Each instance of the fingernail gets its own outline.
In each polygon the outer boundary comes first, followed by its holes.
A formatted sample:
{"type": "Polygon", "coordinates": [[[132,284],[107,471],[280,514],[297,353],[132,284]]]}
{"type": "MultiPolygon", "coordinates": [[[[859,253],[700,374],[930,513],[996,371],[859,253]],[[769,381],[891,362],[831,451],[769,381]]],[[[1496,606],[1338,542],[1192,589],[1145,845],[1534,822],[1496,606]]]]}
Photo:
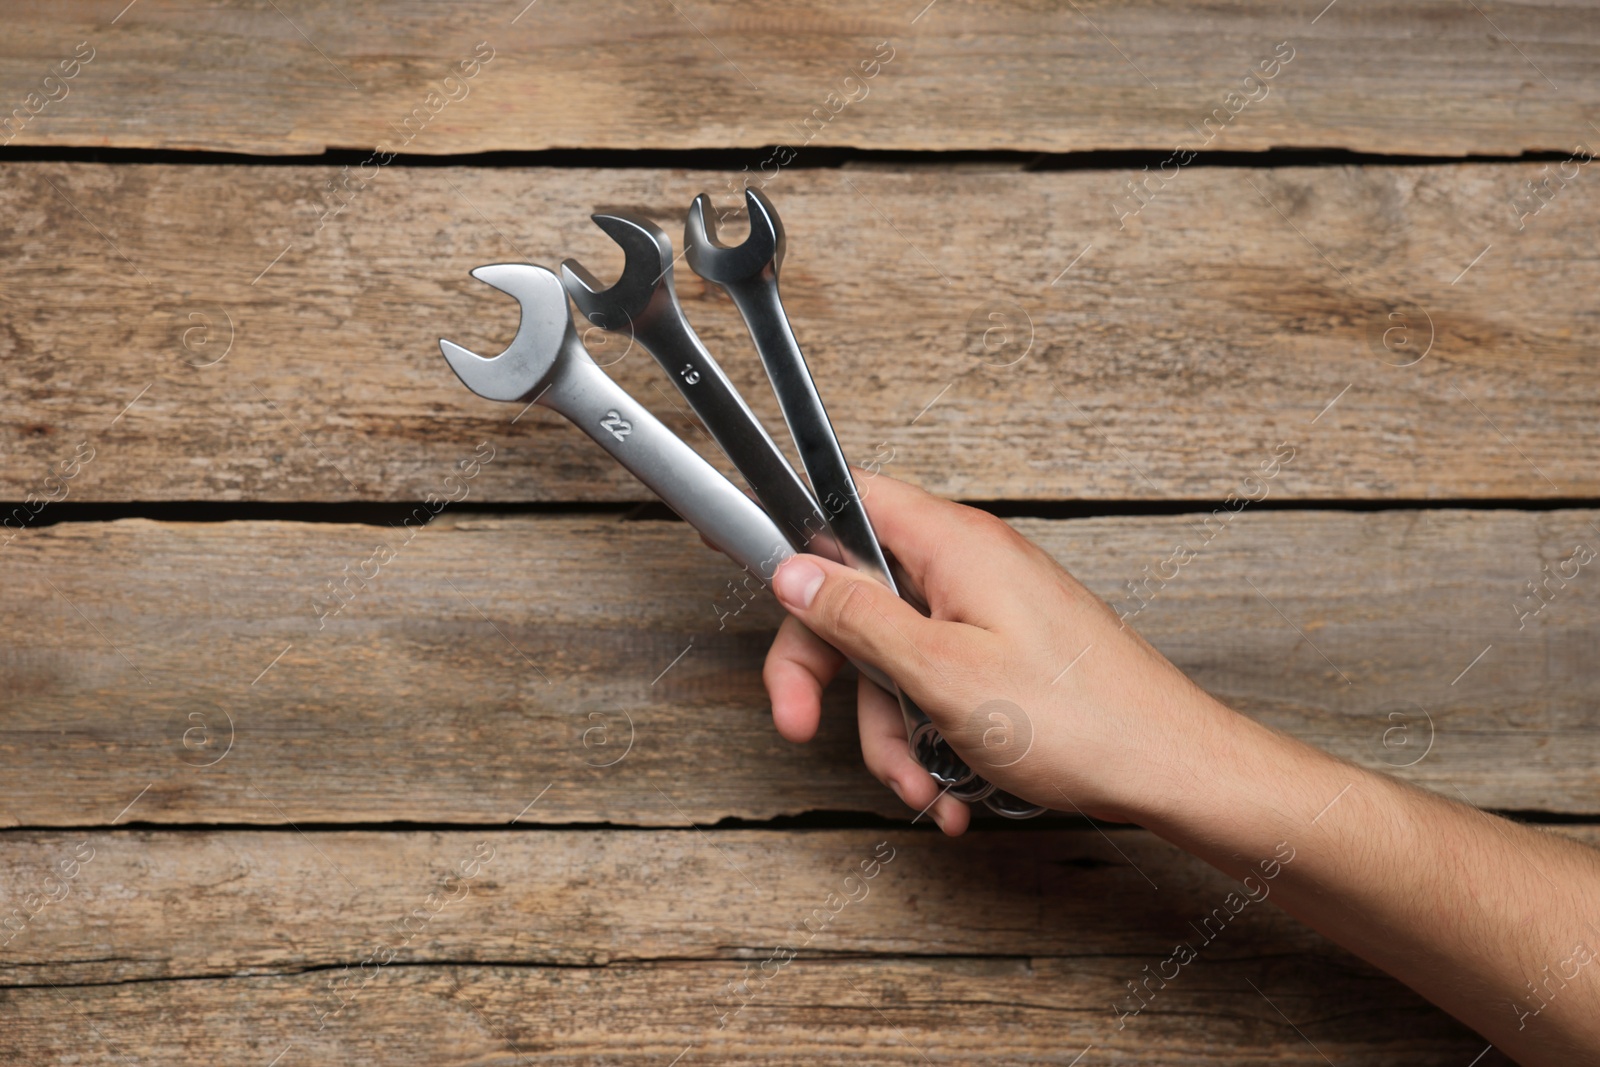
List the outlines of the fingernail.
{"type": "Polygon", "coordinates": [[[779,567],[773,579],[773,590],[783,606],[803,610],[809,608],[822,584],[825,576],[820,568],[802,557],[793,557],[779,567]]]}

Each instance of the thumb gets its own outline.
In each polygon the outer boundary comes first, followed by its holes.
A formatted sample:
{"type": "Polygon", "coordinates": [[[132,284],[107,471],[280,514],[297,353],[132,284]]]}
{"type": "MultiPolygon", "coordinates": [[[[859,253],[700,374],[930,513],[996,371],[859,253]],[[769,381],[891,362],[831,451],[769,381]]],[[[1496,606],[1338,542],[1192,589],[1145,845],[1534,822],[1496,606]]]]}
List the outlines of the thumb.
{"type": "Polygon", "coordinates": [[[956,679],[971,676],[970,664],[983,663],[980,646],[984,632],[972,626],[926,618],[883,584],[855,570],[814,555],[800,554],[785,561],[773,576],[772,587],[781,604],[811,630],[851,658],[877,668],[910,693],[919,704],[942,703],[956,679]]]}

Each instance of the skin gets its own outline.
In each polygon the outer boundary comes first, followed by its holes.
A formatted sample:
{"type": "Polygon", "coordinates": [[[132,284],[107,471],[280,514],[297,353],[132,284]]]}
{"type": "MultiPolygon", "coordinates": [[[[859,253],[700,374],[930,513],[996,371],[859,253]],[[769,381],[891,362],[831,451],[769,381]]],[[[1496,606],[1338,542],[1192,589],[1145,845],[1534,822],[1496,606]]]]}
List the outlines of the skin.
{"type": "MultiPolygon", "coordinates": [[[[787,611],[763,668],[776,728],[788,741],[807,742],[819,726],[822,691],[845,663],[841,651],[879,668],[907,691],[972,767],[1001,788],[1045,807],[1143,826],[1233,877],[1242,879],[1286,842],[1295,856],[1274,879],[1271,902],[1407,984],[1525,1065],[1600,1064],[1600,852],[1350,764],[1236,713],[1200,689],[1039,548],[996,518],[879,475],[865,501],[881,542],[898,560],[932,615],[926,618],[880,584],[819,556],[799,555],[781,565],[773,589],[787,611]]],[[[967,805],[945,795],[909,755],[900,712],[892,697],[862,678],[857,696],[865,765],[912,809],[926,811],[948,835],[966,831],[967,805]]]]}

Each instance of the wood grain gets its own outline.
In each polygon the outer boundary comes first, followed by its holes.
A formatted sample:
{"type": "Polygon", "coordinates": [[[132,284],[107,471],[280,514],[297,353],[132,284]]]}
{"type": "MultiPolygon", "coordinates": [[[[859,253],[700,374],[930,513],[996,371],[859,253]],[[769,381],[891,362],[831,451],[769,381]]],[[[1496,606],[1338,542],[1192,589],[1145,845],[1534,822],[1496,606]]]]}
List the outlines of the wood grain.
{"type": "MultiPolygon", "coordinates": [[[[1220,502],[1285,441],[1298,453],[1271,488],[1275,499],[1568,499],[1600,496],[1600,437],[1591,432],[1600,383],[1597,353],[1600,203],[1577,178],[1521,222],[1512,201],[1542,165],[1184,170],[1120,230],[1115,202],[1128,175],[1107,171],[1027,172],[994,166],[786,171],[768,186],[790,230],[785,299],[848,453],[947,495],[970,499],[1176,499],[1220,502]]],[[[484,440],[498,451],[470,487],[474,501],[647,500],[649,495],[574,427],[548,411],[482,401],[462,388],[437,352],[439,336],[498,352],[517,321],[510,301],[466,274],[485,261],[581,259],[602,275],[621,268],[616,248],[586,217],[598,207],[625,205],[674,222],[699,190],[725,190],[727,173],[654,170],[387,168],[319,231],[319,190],[336,172],[306,167],[19,164],[0,169],[0,231],[11,253],[0,268],[0,350],[10,387],[0,404],[0,495],[81,500],[423,500],[484,440]],[[95,455],[65,486],[46,482],[81,444],[95,455]]],[[[700,332],[769,426],[783,425],[733,307],[685,268],[677,286],[700,332]]],[[[616,379],[698,447],[708,443],[644,350],[614,335],[600,351],[616,379]]]]}
{"type": "MultiPolygon", "coordinates": [[[[1092,1043],[1101,1062],[1312,1062],[1320,1053],[1342,1063],[1466,1061],[1483,1043],[1409,992],[1276,911],[1268,895],[1201,933],[1195,930],[1239,886],[1143,831],[982,831],[952,842],[932,833],[899,831],[485,831],[448,833],[16,832],[0,835],[0,883],[9,899],[36,890],[63,855],[87,856],[61,899],[43,909],[0,949],[0,1045],[11,1063],[51,1062],[69,1048],[86,1064],[115,1055],[167,1063],[216,1062],[225,1047],[264,1063],[290,1043],[301,1062],[361,1059],[384,1044],[384,1062],[472,1063],[535,1056],[557,1063],[596,1058],[664,1062],[693,1045],[697,1059],[825,1063],[852,1057],[1063,1063],[1092,1043]],[[1199,954],[1136,1015],[1126,986],[1180,942],[1199,954]]],[[[1561,832],[1600,841],[1594,827],[1562,827],[1561,832]]]]}
{"type": "MultiPolygon", "coordinates": [[[[9,825],[104,825],[110,822],[296,824],[356,822],[611,823],[676,827],[823,809],[906,814],[860,767],[848,686],[831,689],[820,740],[804,747],[780,741],[770,726],[759,668],[780,611],[764,593],[718,627],[717,601],[738,573],[679,523],[557,517],[491,518],[446,512],[411,541],[391,527],[259,522],[66,524],[27,531],[5,550],[4,617],[20,620],[1,661],[0,759],[29,773],[0,779],[0,816],[9,825]],[[341,613],[320,621],[312,603],[330,581],[371,568],[380,544],[394,552],[363,590],[353,581],[341,613]]],[[[1538,615],[1518,616],[1527,583],[1597,535],[1594,511],[1245,511],[1205,541],[1202,515],[1016,522],[1097,592],[1133,611],[1126,587],[1186,543],[1198,554],[1133,617],[1133,625],[1201,685],[1240,710],[1355,760],[1489,808],[1600,812],[1600,751],[1594,705],[1600,591],[1582,576],[1557,589],[1538,615]]]]}
{"type": "MultiPolygon", "coordinates": [[[[0,836],[0,887],[7,901],[20,902],[30,893],[61,896],[23,924],[0,951],[0,985],[90,984],[293,971],[358,963],[372,950],[385,966],[478,962],[587,966],[669,959],[761,959],[781,944],[813,956],[1128,956],[1170,950],[1172,938],[1200,939],[1185,923],[1202,919],[1234,888],[1225,877],[1143,831],[1051,830],[980,832],[947,844],[940,834],[901,830],[759,831],[544,831],[496,826],[466,832],[11,832],[0,836]],[[49,880],[59,856],[83,859],[65,891],[49,880]]],[[[1338,955],[1335,949],[1270,906],[1251,905],[1214,937],[1213,953],[1237,955],[1253,950],[1338,955]]]]}
{"type": "Polygon", "coordinates": [[[460,1065],[549,1063],[712,1064],[1068,1064],[1092,1044],[1084,1063],[1179,1065],[1269,1063],[1306,1067],[1385,1067],[1398,1061],[1430,1067],[1503,1066],[1509,1062],[1477,1036],[1381,975],[1312,967],[1293,955],[1265,961],[1222,960],[1118,1031],[1110,1006],[1130,960],[983,959],[798,961],[724,1029],[717,1026],[743,966],[694,962],[588,968],[390,967],[353,1006],[318,1029],[320,1012],[332,1007],[325,973],[0,992],[9,1025],[0,1034],[0,1049],[10,1062],[79,1064],[268,1062],[287,1051],[300,1064],[460,1065]]]}
{"type": "MultiPolygon", "coordinates": [[[[1125,829],[978,830],[960,839],[905,829],[795,830],[534,830],[495,826],[452,832],[141,831],[9,832],[0,835],[0,890],[15,909],[0,948],[0,985],[81,985],[293,972],[359,964],[372,954],[380,967],[467,963],[602,967],[627,962],[764,959],[781,945],[812,959],[851,956],[951,957],[1161,958],[1179,940],[1212,958],[1304,956],[1310,966],[1356,966],[1353,959],[1270,904],[1274,881],[1254,882],[1253,900],[1221,921],[1211,914],[1240,885],[1145,831],[1125,829]],[[24,909],[30,893],[54,899],[24,909]]],[[[1562,826],[1551,832],[1600,844],[1595,826],[1562,826]]]]}
{"type": "Polygon", "coordinates": [[[1331,146],[1394,154],[1517,153],[1525,149],[1566,149],[1592,135],[1583,117],[1595,106],[1600,23],[1586,6],[1537,1],[1488,12],[1440,0],[1396,6],[1369,0],[1300,4],[1187,5],[1171,1],[1067,6],[1012,3],[748,3],[708,0],[672,5],[574,0],[432,4],[360,2],[235,3],[200,9],[171,0],[144,0],[125,14],[101,4],[13,3],[0,79],[7,110],[24,109],[13,143],[221,149],[263,153],[315,153],[329,146],[395,145],[420,154],[555,148],[689,148],[791,144],[903,149],[1168,149],[1201,140],[1191,131],[1215,110],[1251,96],[1210,147],[1331,146]],[[42,82],[81,39],[96,51],[65,87],[42,82]],[[1244,79],[1283,44],[1291,60],[1260,88],[1244,79]],[[468,80],[445,82],[481,41],[491,59],[468,80]]]}
{"type": "MultiPolygon", "coordinates": [[[[440,335],[494,352],[516,322],[508,302],[466,277],[481,262],[583,260],[605,277],[620,264],[587,213],[621,205],[656,216],[676,239],[686,203],[703,189],[731,208],[744,175],[761,172],[789,227],[785,298],[847,450],[856,459],[965,500],[1193,501],[1196,515],[1014,522],[1109,600],[1181,668],[1232,706],[1337,753],[1484,807],[1600,816],[1600,593],[1584,573],[1541,603],[1528,584],[1600,534],[1600,512],[1561,506],[1600,497],[1594,180],[1586,163],[1246,168],[1212,154],[1162,177],[1168,153],[1335,147],[1406,157],[1591,151],[1600,20],[1580,4],[1173,4],[595,2],[32,3],[10,4],[0,56],[0,144],[38,154],[105,147],[294,154],[373,147],[418,156],[554,149],[733,149],[726,172],[638,166],[615,155],[529,157],[627,166],[355,166],[0,162],[0,492],[12,527],[1,534],[0,766],[0,928],[0,1063],[553,1063],[1504,1064],[1479,1036],[1263,902],[1208,941],[1198,927],[1235,884],[1142,830],[989,822],[953,842],[918,824],[861,767],[847,687],[833,687],[818,741],[792,747],[772,731],[758,668],[780,613],[764,594],[718,624],[737,574],[681,524],[578,514],[474,514],[482,502],[640,502],[651,497],[555,415],[471,398],[436,354],[440,335]],[[60,501],[396,501],[426,519],[440,497],[458,500],[424,528],[304,522],[50,522],[60,501]],[[833,148],[924,152],[1149,150],[1145,172],[1077,156],[1014,164],[888,155],[831,167],[833,148]],[[1267,501],[1400,501],[1392,512],[1224,510],[1276,456],[1267,501]],[[1201,957],[1133,1017],[1127,987],[1185,940],[1201,957]],[[805,830],[714,825],[809,812],[895,827],[805,830]],[[1131,589],[1182,543],[1200,551],[1142,607],[1131,589]],[[1428,510],[1419,501],[1558,502],[1558,511],[1428,510]],[[1282,67],[1242,104],[1245,73],[1276,54],[1282,67]],[[763,981],[777,945],[799,957],[763,981]]],[[[683,268],[678,290],[706,341],[771,427],[782,424],[731,306],[683,268]]],[[[585,339],[619,381],[709,456],[706,439],[645,352],[593,331],[585,339]]],[[[1552,830],[1600,845],[1600,824],[1552,830]]]]}

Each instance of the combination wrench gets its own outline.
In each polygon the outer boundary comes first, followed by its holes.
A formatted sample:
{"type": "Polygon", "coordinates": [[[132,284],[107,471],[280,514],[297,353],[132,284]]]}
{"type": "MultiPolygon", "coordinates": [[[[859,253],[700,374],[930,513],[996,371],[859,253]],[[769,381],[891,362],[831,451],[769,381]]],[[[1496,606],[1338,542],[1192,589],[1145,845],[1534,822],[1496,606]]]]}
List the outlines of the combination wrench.
{"type": "MultiPolygon", "coordinates": [[[[441,353],[469,390],[489,400],[540,404],[561,414],[583,430],[712,544],[739,564],[769,581],[779,564],[796,554],[788,539],[768,514],[620,387],[592,359],[576,335],[563,283],[549,269],[525,264],[493,264],[473,269],[472,276],[518,300],[522,319],[512,343],[499,356],[485,357],[447,339],[439,339],[441,353]]],[[[862,673],[890,692],[894,684],[872,666],[856,662],[862,673]]]]}
{"type": "MultiPolygon", "coordinates": [[[[566,259],[561,266],[566,289],[581,312],[592,324],[614,331],[628,331],[657,360],[772,517],[785,532],[792,547],[839,559],[829,528],[809,490],[689,324],[676,295],[673,279],[674,256],[670,239],[662,229],[644,216],[619,211],[592,215],[592,220],[624,250],[624,270],[614,285],[605,288],[575,259],[566,259]]],[[[771,571],[757,574],[763,582],[771,579],[771,571]]]]}
{"type": "MultiPolygon", "coordinates": [[[[685,223],[685,255],[695,274],[725,289],[742,316],[772,385],[788,429],[846,563],[914,602],[897,584],[863,504],[846,459],[783,306],[779,290],[779,275],[786,247],[785,232],[779,214],[764,194],[747,186],[745,193],[749,233],[742,243],[731,248],[719,242],[709,196],[702,192],[692,203],[685,223]]],[[[1043,810],[1001,791],[971,771],[954,752],[925,713],[902,691],[894,689],[902,709],[912,755],[959,799],[970,801],[987,800],[991,809],[1012,818],[1027,818],[1043,810]]]]}
{"type": "Polygon", "coordinates": [[[742,565],[767,576],[792,552],[788,540],[763,510],[621,388],[591,358],[575,332],[565,289],[553,271],[526,264],[497,264],[478,267],[470,273],[479,280],[516,298],[521,308],[521,322],[512,343],[498,356],[484,357],[446,339],[439,339],[442,354],[460,379],[471,391],[489,400],[543,404],[564,416],[584,431],[716,547],[742,565]]]}

